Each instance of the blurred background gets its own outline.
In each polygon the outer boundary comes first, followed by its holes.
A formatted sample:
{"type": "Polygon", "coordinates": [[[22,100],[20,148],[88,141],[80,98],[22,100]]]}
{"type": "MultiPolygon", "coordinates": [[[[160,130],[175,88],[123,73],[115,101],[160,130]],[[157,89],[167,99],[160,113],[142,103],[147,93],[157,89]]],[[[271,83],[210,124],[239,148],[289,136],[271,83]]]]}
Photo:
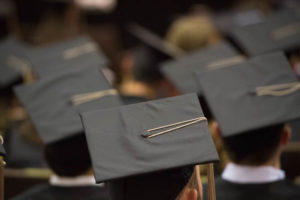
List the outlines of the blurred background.
{"type": "MultiPolygon", "coordinates": [[[[16,38],[31,48],[41,47],[85,35],[89,37],[96,42],[99,48],[108,59],[109,79],[122,94],[132,94],[150,99],[177,95],[179,91],[167,82],[163,87],[151,83],[151,87],[140,87],[127,81],[131,68],[133,51],[138,45],[140,41],[133,37],[128,28],[133,22],[147,29],[163,40],[167,41],[185,52],[192,52],[226,40],[239,50],[241,54],[248,55],[233,39],[230,34],[230,29],[235,26],[240,26],[260,22],[278,10],[299,8],[299,0],[165,0],[161,1],[143,0],[27,0],[0,0],[0,39],[4,40],[11,37],[16,38]]],[[[0,89],[0,133],[5,137],[5,147],[8,155],[6,160],[7,164],[5,172],[5,190],[7,199],[17,195],[36,184],[47,182],[51,172],[43,158],[42,148],[43,144],[19,100],[14,96],[11,86],[0,89]]],[[[286,171],[288,178],[299,182],[299,152],[292,148],[283,155],[283,167],[286,171]]],[[[285,51],[296,74],[300,75],[299,50],[285,51]]],[[[35,74],[27,74],[18,82],[32,82],[35,78],[35,74]]],[[[226,155],[220,154],[223,161],[215,173],[219,174],[226,161],[226,155]]],[[[221,153],[222,147],[219,141],[215,141],[221,153]]],[[[146,77],[141,75],[141,79],[146,77]]]]}

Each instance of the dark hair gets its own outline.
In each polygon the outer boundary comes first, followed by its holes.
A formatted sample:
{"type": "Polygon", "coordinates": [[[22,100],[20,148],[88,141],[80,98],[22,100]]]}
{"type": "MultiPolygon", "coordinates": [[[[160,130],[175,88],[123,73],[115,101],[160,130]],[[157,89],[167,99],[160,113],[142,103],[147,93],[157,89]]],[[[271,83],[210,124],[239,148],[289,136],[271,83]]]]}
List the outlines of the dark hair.
{"type": "Polygon", "coordinates": [[[168,56],[149,47],[145,45],[141,45],[134,49],[134,60],[133,73],[134,79],[145,83],[152,84],[163,79],[163,76],[159,69],[159,64],[169,58],[168,56]]]}
{"type": "Polygon", "coordinates": [[[80,175],[87,171],[91,166],[91,162],[89,153],[85,136],[84,134],[79,134],[66,139],[65,139],[52,143],[46,145],[44,151],[46,159],[50,167],[58,176],[62,176],[71,177],[80,175]]]}
{"type": "Polygon", "coordinates": [[[236,135],[223,138],[223,142],[228,152],[230,159],[234,162],[238,164],[256,165],[260,165],[266,162],[274,155],[276,147],[279,145],[280,138],[284,125],[280,124],[246,132],[236,135]]]}
{"type": "Polygon", "coordinates": [[[200,103],[204,116],[206,117],[208,121],[212,120],[213,118],[212,112],[211,112],[207,102],[205,98],[203,98],[205,97],[201,95],[200,97],[198,94],[198,99],[200,103]]]}

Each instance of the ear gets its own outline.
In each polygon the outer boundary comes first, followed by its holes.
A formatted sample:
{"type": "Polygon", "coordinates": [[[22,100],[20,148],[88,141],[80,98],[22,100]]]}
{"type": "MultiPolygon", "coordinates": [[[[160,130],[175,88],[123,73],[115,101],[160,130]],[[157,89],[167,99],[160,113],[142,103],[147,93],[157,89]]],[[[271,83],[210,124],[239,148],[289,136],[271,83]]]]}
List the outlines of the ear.
{"type": "Polygon", "coordinates": [[[212,124],[212,128],[217,137],[220,138],[221,137],[221,133],[218,123],[215,121],[213,121],[212,124]]]}
{"type": "Polygon", "coordinates": [[[280,139],[280,145],[284,146],[287,145],[288,141],[290,140],[292,132],[291,134],[291,128],[287,125],[285,125],[282,131],[282,133],[280,139]]]}
{"type": "Polygon", "coordinates": [[[192,189],[186,188],[183,193],[182,198],[181,196],[180,200],[197,200],[197,195],[198,197],[197,191],[196,189],[192,189]]]}

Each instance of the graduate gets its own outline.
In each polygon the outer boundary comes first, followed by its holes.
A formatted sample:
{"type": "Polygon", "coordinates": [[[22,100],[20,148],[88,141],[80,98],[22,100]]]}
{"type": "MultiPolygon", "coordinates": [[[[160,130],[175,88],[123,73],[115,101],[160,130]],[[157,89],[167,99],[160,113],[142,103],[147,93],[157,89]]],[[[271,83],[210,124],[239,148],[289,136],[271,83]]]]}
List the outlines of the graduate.
{"type": "Polygon", "coordinates": [[[26,57],[26,52],[32,48],[27,44],[13,37],[4,38],[0,43],[0,64],[1,62],[0,71],[0,109],[1,113],[0,122],[0,131],[6,141],[4,145],[7,153],[6,163],[8,168],[46,167],[46,165],[42,155],[42,145],[39,138],[26,114],[24,109],[13,92],[13,86],[23,83],[33,81],[33,75],[31,66],[26,57]]]}
{"type": "MultiPolygon", "coordinates": [[[[208,131],[207,120],[203,114],[196,94],[188,94],[181,96],[167,98],[113,108],[80,113],[84,127],[91,156],[95,177],[97,183],[107,182],[110,194],[111,200],[135,200],[139,199],[148,200],[158,200],[175,199],[178,195],[183,198],[190,193],[190,190],[183,190],[193,176],[195,165],[208,163],[212,163],[218,160],[218,156],[211,137],[208,131]],[[179,195],[183,192],[183,196],[179,195]]],[[[201,197],[202,191],[202,187],[199,173],[195,190],[191,190],[191,195],[201,197]]],[[[213,183],[210,186],[210,197],[214,196],[213,183]]],[[[213,176],[208,179],[213,182],[213,176]]],[[[196,173],[200,172],[195,168],[196,173]]]]}
{"type": "Polygon", "coordinates": [[[122,60],[120,65],[121,79],[118,89],[125,104],[141,102],[142,101],[155,99],[169,96],[173,96],[178,93],[171,86],[159,70],[160,63],[178,56],[184,53],[183,51],[175,47],[175,46],[164,41],[157,35],[141,26],[133,23],[128,26],[128,31],[133,35],[135,40],[138,40],[138,44],[131,50],[126,53],[122,60]]]}
{"type": "Polygon", "coordinates": [[[236,43],[245,54],[252,56],[258,55],[269,52],[278,51],[285,51],[285,53],[290,54],[298,50],[300,46],[300,22],[299,11],[295,8],[291,8],[287,9],[282,9],[277,11],[273,13],[269,16],[256,23],[250,24],[243,26],[233,26],[229,34],[233,41],[237,42],[236,43]]]}
{"type": "Polygon", "coordinates": [[[91,64],[89,65],[77,66],[73,68],[66,68],[60,69],[37,81],[31,84],[18,86],[14,89],[17,95],[26,109],[36,129],[45,145],[44,154],[50,168],[53,170],[54,174],[50,177],[49,184],[38,186],[14,198],[16,199],[95,199],[104,200],[108,199],[104,185],[97,186],[94,181],[89,152],[80,119],[79,112],[87,111],[91,109],[98,109],[121,105],[121,102],[117,94],[100,71],[97,64],[91,64]]]}
{"type": "Polygon", "coordinates": [[[270,199],[274,200],[293,199],[300,199],[300,188],[294,185],[285,178],[285,172],[281,170],[280,159],[281,155],[291,136],[291,130],[287,123],[300,118],[300,86],[296,76],[292,71],[286,58],[282,52],[275,52],[269,54],[258,56],[242,63],[198,74],[198,79],[209,106],[216,120],[215,131],[219,133],[228,152],[231,162],[228,164],[220,177],[216,179],[216,196],[218,200],[251,199],[270,199]]]}

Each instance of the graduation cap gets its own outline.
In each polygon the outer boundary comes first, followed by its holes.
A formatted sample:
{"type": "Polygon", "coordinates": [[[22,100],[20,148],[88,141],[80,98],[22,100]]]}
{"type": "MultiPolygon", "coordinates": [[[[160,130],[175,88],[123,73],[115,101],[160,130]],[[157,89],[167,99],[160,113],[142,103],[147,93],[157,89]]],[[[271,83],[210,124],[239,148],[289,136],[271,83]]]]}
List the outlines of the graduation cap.
{"type": "Polygon", "coordinates": [[[171,198],[170,193],[174,194],[174,190],[181,190],[185,184],[181,182],[173,182],[169,180],[175,180],[172,170],[195,165],[200,164],[213,162],[219,159],[207,127],[207,121],[203,114],[196,94],[188,94],[186,95],[134,104],[115,108],[82,113],[81,116],[84,126],[93,166],[95,177],[97,183],[114,180],[126,180],[126,186],[114,192],[117,194],[121,193],[119,198],[114,199],[174,199],[178,193],[171,198]],[[159,176],[156,174],[166,170],[167,171],[159,176]],[[164,183],[170,181],[169,184],[160,184],[160,180],[164,183]],[[137,191],[138,195],[134,195],[133,191],[137,191]],[[152,177],[157,177],[155,182],[152,177]]]}
{"type": "Polygon", "coordinates": [[[287,9],[276,12],[272,15],[263,22],[258,23],[245,26],[241,27],[233,27],[232,29],[231,36],[240,46],[247,54],[252,55],[258,55],[260,54],[278,50],[290,51],[300,46],[300,16],[295,9],[287,9]]]}
{"type": "Polygon", "coordinates": [[[43,78],[32,84],[18,86],[14,88],[16,93],[30,116],[37,131],[45,143],[51,143],[74,135],[79,133],[83,133],[83,129],[78,112],[79,113],[85,111],[116,106],[121,104],[118,96],[116,90],[112,89],[111,85],[107,81],[100,71],[97,65],[92,64],[88,66],[77,66],[73,68],[63,68],[59,74],[51,74],[43,78]]]}
{"type": "Polygon", "coordinates": [[[216,25],[222,32],[227,33],[231,32],[232,28],[235,27],[241,27],[249,25],[254,24],[260,23],[265,21],[266,17],[260,10],[256,9],[249,9],[251,10],[247,10],[241,11],[242,10],[236,11],[227,11],[219,13],[215,16],[215,23],[216,25]]]}
{"type": "Polygon", "coordinates": [[[86,36],[81,36],[71,39],[50,45],[45,46],[36,48],[29,52],[27,55],[32,64],[33,69],[37,73],[39,77],[43,77],[47,75],[52,72],[56,72],[61,69],[66,67],[70,67],[86,65],[88,63],[93,63],[99,65],[99,67],[105,67],[108,62],[106,58],[103,54],[98,47],[96,43],[86,36]]]}
{"type": "Polygon", "coordinates": [[[220,126],[223,136],[229,136],[266,127],[291,121],[300,118],[300,84],[295,75],[292,71],[286,58],[281,52],[276,52],[255,57],[243,63],[220,69],[199,74],[199,82],[203,90],[204,95],[212,112],[220,126]]]}
{"type": "Polygon", "coordinates": [[[0,42],[0,88],[6,88],[11,86],[18,81],[22,79],[22,75],[26,74],[27,73],[31,70],[29,62],[26,59],[25,53],[28,48],[26,45],[14,38],[6,38],[0,42]]]}
{"type": "Polygon", "coordinates": [[[170,43],[161,38],[157,35],[144,27],[134,23],[132,23],[128,25],[128,31],[140,41],[150,47],[166,55],[171,58],[174,58],[179,57],[185,54],[181,49],[170,43]]]}
{"type": "Polygon", "coordinates": [[[180,58],[176,60],[169,61],[162,63],[161,69],[163,74],[182,92],[185,93],[196,92],[201,95],[202,91],[197,82],[197,77],[195,73],[197,71],[203,71],[215,69],[226,66],[231,65],[235,63],[241,62],[245,59],[238,54],[236,50],[228,43],[223,43],[212,46],[193,53],[180,58]]]}
{"type": "Polygon", "coordinates": [[[180,56],[184,54],[184,52],[175,46],[165,41],[154,33],[143,27],[137,24],[132,23],[128,25],[128,29],[129,33],[135,37],[141,43],[134,50],[133,56],[134,58],[134,64],[133,71],[135,78],[140,81],[144,81],[149,83],[153,83],[154,81],[161,80],[163,77],[159,69],[159,64],[164,61],[172,59],[180,56]]]}

